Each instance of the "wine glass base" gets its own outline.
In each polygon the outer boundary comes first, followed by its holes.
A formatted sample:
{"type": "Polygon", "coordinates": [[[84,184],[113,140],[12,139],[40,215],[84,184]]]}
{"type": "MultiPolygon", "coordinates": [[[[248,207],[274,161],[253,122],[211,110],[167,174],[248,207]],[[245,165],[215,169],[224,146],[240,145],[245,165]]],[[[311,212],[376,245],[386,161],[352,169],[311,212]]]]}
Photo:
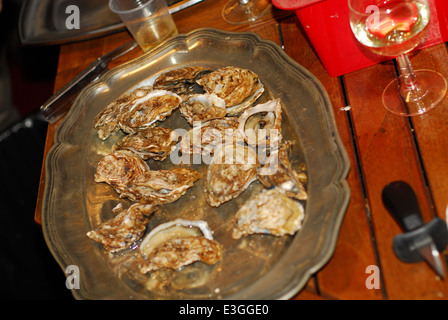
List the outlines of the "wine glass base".
{"type": "Polygon", "coordinates": [[[243,4],[244,1],[236,0],[231,0],[224,5],[222,12],[222,16],[224,20],[228,23],[233,24],[243,24],[254,21],[262,16],[267,13],[269,8],[272,6],[270,0],[253,0],[245,1],[248,3],[243,4]]]}
{"type": "Polygon", "coordinates": [[[403,116],[414,116],[424,114],[432,109],[443,100],[447,92],[447,81],[440,73],[430,70],[418,70],[413,72],[418,82],[418,90],[411,90],[400,93],[400,84],[403,78],[401,76],[390,82],[383,92],[382,98],[385,108],[390,112],[396,115],[403,116]]]}

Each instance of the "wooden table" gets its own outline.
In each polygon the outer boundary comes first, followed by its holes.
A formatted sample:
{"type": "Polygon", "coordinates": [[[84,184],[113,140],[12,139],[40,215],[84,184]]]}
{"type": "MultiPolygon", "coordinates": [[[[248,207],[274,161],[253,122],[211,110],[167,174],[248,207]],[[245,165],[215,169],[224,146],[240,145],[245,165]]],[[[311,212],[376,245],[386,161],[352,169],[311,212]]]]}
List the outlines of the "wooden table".
{"type": "MultiPolygon", "coordinates": [[[[226,0],[207,0],[173,15],[180,33],[186,33],[200,27],[211,27],[234,31],[251,31],[282,46],[287,54],[313,73],[321,82],[329,94],[333,107],[338,130],[353,165],[347,179],[351,189],[351,199],[341,229],[334,254],[331,259],[308,283],[294,299],[448,299],[448,282],[438,277],[425,262],[407,264],[400,261],[393,252],[392,243],[394,236],[402,232],[383,206],[381,192],[384,186],[394,180],[406,180],[415,190],[426,222],[437,216],[445,220],[445,209],[448,203],[448,97],[434,110],[425,115],[409,119],[390,114],[382,107],[381,98],[382,89],[395,76],[393,64],[383,63],[339,77],[329,77],[309,43],[294,13],[275,9],[256,22],[246,25],[229,25],[221,19],[221,9],[226,0]],[[367,266],[377,266],[379,273],[379,287],[369,289],[365,282],[371,274],[367,266]],[[349,104],[352,108],[346,112],[342,108],[349,104]]],[[[63,86],[95,59],[130,40],[130,36],[126,31],[105,37],[61,46],[55,91],[63,86]]],[[[411,61],[415,68],[425,68],[438,70],[448,79],[448,50],[444,43],[418,52],[412,56],[411,61]]],[[[35,216],[36,223],[40,223],[42,197],[45,181],[43,172],[35,216]]],[[[48,127],[45,155],[52,145],[58,123],[48,127]]],[[[113,62],[112,67],[136,57],[143,52],[137,49],[113,62]]]]}

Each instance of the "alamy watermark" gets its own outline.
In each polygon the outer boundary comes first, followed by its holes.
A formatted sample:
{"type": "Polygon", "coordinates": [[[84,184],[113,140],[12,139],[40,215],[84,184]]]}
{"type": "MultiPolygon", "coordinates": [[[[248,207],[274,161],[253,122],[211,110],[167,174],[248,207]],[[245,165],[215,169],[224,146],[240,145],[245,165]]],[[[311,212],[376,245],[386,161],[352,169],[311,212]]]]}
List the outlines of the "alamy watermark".
{"type": "Polygon", "coordinates": [[[65,12],[68,16],[67,16],[65,21],[65,25],[68,30],[72,30],[74,29],[79,30],[80,28],[80,10],[78,6],[74,5],[69,5],[68,7],[67,5],[65,12]]]}

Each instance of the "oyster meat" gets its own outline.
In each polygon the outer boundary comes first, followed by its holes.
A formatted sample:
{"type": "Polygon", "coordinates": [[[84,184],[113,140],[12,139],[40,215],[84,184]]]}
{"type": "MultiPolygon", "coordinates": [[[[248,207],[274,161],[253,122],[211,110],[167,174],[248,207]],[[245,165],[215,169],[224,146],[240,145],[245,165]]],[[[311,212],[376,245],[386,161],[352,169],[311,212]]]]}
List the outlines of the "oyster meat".
{"type": "Polygon", "coordinates": [[[115,252],[120,251],[129,247],[136,241],[142,237],[146,229],[146,226],[151,216],[157,209],[157,207],[151,204],[135,203],[125,210],[123,210],[121,204],[114,208],[113,211],[118,214],[113,218],[101,224],[100,226],[93,230],[88,232],[87,235],[90,239],[102,244],[105,249],[111,252],[115,252]]]}
{"type": "Polygon", "coordinates": [[[164,268],[175,269],[200,261],[210,265],[216,264],[222,257],[223,246],[213,239],[212,233],[206,221],[193,221],[178,219],[175,221],[164,223],[153,229],[142,241],[139,248],[141,254],[143,258],[140,264],[140,272],[145,273],[164,268]]]}
{"type": "Polygon", "coordinates": [[[245,110],[239,118],[239,130],[244,139],[249,145],[253,146],[257,145],[258,146],[270,147],[271,145],[275,148],[282,139],[281,124],[282,119],[280,99],[275,99],[262,104],[259,104],[249,109],[245,110]]]}
{"type": "Polygon", "coordinates": [[[192,126],[194,121],[205,121],[213,119],[223,118],[227,112],[225,104],[225,101],[214,94],[197,94],[189,96],[181,105],[180,111],[183,116],[188,122],[192,126]]]}
{"type": "Polygon", "coordinates": [[[204,91],[211,94],[212,93],[225,100],[227,111],[227,115],[231,116],[239,114],[252,105],[264,91],[264,87],[255,73],[250,70],[231,66],[228,66],[214,71],[205,75],[196,82],[203,87],[204,91]]]}
{"type": "Polygon", "coordinates": [[[238,211],[235,217],[235,226],[232,235],[233,239],[240,239],[241,237],[253,234],[270,234],[275,236],[292,235],[301,229],[304,216],[304,209],[301,203],[288,197],[277,189],[265,190],[246,202],[238,211]]]}
{"type": "Polygon", "coordinates": [[[109,105],[97,115],[94,121],[94,126],[97,130],[98,136],[103,140],[107,139],[110,135],[116,132],[120,129],[127,133],[132,133],[150,127],[157,121],[162,121],[174,111],[180,104],[182,100],[180,96],[172,92],[164,90],[154,90],[150,87],[141,87],[123,95],[109,105]]]}
{"type": "Polygon", "coordinates": [[[185,194],[187,190],[193,186],[194,182],[199,179],[199,173],[193,169],[176,167],[169,170],[149,170],[134,179],[132,184],[129,188],[128,193],[132,195],[127,197],[136,200],[141,200],[152,201],[156,204],[164,204],[173,202],[185,194]]]}
{"type": "Polygon", "coordinates": [[[257,170],[259,164],[256,152],[252,148],[238,144],[226,144],[219,148],[216,152],[211,163],[208,168],[205,191],[207,202],[214,207],[218,207],[223,203],[239,196],[252,182],[256,180],[257,170]]]}
{"type": "Polygon", "coordinates": [[[174,150],[178,137],[174,130],[168,128],[156,127],[150,127],[128,135],[113,145],[113,150],[127,150],[134,153],[144,160],[153,159],[162,161],[174,150]]]}
{"type": "Polygon", "coordinates": [[[135,179],[149,170],[148,165],[140,158],[130,151],[122,150],[118,150],[102,158],[98,163],[94,177],[94,182],[105,182],[115,189],[120,195],[120,197],[132,197],[132,193],[129,193],[129,189],[135,179]]]}
{"type": "Polygon", "coordinates": [[[155,81],[153,85],[154,89],[159,89],[172,91],[179,95],[192,94],[194,91],[194,86],[196,85],[196,81],[200,79],[204,75],[212,71],[210,69],[198,66],[189,66],[186,67],[175,69],[161,74],[155,81]]]}
{"type": "Polygon", "coordinates": [[[213,155],[215,148],[227,142],[231,142],[238,139],[237,132],[238,134],[238,127],[239,123],[237,117],[223,117],[225,118],[211,120],[204,122],[197,126],[196,125],[185,134],[180,143],[180,151],[185,154],[194,154],[213,155]]]}
{"type": "Polygon", "coordinates": [[[302,181],[306,181],[306,174],[303,172],[298,172],[292,168],[292,158],[291,154],[292,144],[290,141],[285,141],[278,149],[270,153],[269,159],[263,167],[258,171],[258,180],[267,188],[277,187],[281,191],[290,197],[299,200],[307,200],[307,193],[302,181]]]}

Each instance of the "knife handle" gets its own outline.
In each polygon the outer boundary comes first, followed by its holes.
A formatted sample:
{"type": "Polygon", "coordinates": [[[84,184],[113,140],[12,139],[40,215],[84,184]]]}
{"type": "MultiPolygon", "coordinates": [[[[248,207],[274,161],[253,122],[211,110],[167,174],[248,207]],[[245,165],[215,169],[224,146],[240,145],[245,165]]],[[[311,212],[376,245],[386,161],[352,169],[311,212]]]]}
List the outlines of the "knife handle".
{"type": "Polygon", "coordinates": [[[107,67],[107,62],[97,59],[78,75],[44,103],[40,108],[41,112],[49,123],[54,123],[61,116],[67,112],[75,100],[81,90],[87,85],[97,78],[107,67]]]}
{"type": "Polygon", "coordinates": [[[422,227],[424,223],[415,193],[410,185],[403,181],[396,181],[387,185],[382,192],[382,201],[388,211],[405,232],[411,231],[422,227]]]}

